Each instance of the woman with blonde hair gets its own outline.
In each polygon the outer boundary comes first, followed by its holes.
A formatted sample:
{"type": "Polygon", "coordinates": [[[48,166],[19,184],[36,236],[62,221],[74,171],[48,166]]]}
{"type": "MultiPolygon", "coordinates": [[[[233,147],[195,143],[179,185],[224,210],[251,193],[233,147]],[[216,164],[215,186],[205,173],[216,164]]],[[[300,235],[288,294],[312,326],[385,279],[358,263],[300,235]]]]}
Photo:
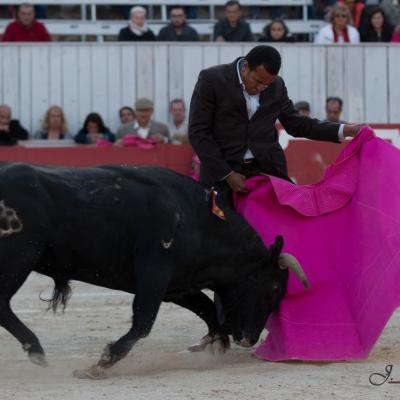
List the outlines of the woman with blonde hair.
{"type": "Polygon", "coordinates": [[[55,140],[59,139],[72,138],[72,137],[68,132],[68,126],[65,117],[64,113],[61,107],[54,105],[47,110],[43,119],[42,129],[37,131],[34,136],[34,139],[46,139],[55,140]]]}
{"type": "Polygon", "coordinates": [[[330,17],[330,23],[320,29],[315,39],[314,43],[321,44],[331,44],[336,43],[340,44],[347,43],[360,43],[360,36],[358,30],[352,26],[352,18],[351,13],[348,7],[342,3],[337,3],[332,9],[330,17]]]}

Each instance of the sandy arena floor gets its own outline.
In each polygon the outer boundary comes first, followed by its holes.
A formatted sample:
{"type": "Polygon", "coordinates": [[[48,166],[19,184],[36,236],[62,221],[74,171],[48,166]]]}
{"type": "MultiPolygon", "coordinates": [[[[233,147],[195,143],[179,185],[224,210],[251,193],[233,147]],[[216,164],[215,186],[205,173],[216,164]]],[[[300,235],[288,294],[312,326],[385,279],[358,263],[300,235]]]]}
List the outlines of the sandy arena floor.
{"type": "Polygon", "coordinates": [[[261,361],[251,356],[251,352],[234,346],[228,354],[215,356],[208,353],[194,354],[183,351],[206,333],[204,324],[195,316],[189,312],[169,304],[163,306],[150,336],[138,343],[128,357],[111,370],[109,379],[100,381],[79,380],[71,376],[73,369],[88,367],[97,360],[105,344],[116,339],[127,331],[130,324],[131,295],[77,283],[73,285],[74,293],[65,314],[45,313],[46,305],[37,297],[42,290],[42,297],[48,297],[52,290],[52,281],[33,273],[13,300],[13,308],[17,314],[38,336],[46,352],[49,367],[44,369],[29,362],[19,343],[0,327],[0,400],[35,400],[69,399],[96,400],[106,399],[119,400],[240,399],[318,400],[335,399],[400,399],[400,384],[384,384],[380,387],[369,384],[369,374],[376,372],[383,373],[387,364],[393,364],[392,377],[400,381],[400,313],[394,314],[369,359],[363,362],[319,363],[290,362],[286,363],[273,363],[261,361]]]}

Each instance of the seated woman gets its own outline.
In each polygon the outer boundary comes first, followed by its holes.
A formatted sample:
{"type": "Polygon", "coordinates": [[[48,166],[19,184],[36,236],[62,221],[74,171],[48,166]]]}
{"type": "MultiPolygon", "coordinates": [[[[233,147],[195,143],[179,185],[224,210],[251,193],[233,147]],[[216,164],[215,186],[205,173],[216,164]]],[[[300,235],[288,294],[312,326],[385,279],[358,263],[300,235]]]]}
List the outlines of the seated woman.
{"type": "Polygon", "coordinates": [[[330,17],[330,23],[327,25],[322,27],[315,38],[314,43],[319,44],[331,44],[336,43],[340,44],[347,43],[360,43],[360,36],[358,30],[352,26],[352,17],[349,8],[345,5],[341,3],[337,3],[332,9],[330,17]]]}
{"type": "Polygon", "coordinates": [[[112,143],[115,142],[115,135],[105,126],[103,121],[101,117],[98,113],[93,113],[88,114],[85,120],[82,128],[76,135],[74,139],[76,143],[85,144],[95,144],[98,140],[102,139],[112,143]]]}
{"type": "Polygon", "coordinates": [[[393,27],[388,23],[387,18],[383,10],[379,7],[376,7],[370,14],[364,28],[360,31],[361,37],[361,42],[390,42],[393,32],[393,27]]]}
{"type": "Polygon", "coordinates": [[[265,26],[263,30],[263,35],[258,40],[258,42],[294,42],[294,38],[291,35],[287,26],[282,19],[275,19],[265,26]]]}
{"type": "Polygon", "coordinates": [[[156,39],[155,35],[149,28],[146,22],[146,9],[140,6],[136,6],[131,8],[130,13],[130,19],[129,23],[127,27],[121,29],[118,36],[118,41],[155,41],[156,39]]]}
{"type": "Polygon", "coordinates": [[[57,106],[51,106],[46,112],[44,116],[42,125],[42,129],[36,131],[34,135],[34,139],[48,139],[52,140],[63,139],[72,139],[72,136],[68,132],[68,127],[66,119],[63,111],[61,107],[57,106]]]}

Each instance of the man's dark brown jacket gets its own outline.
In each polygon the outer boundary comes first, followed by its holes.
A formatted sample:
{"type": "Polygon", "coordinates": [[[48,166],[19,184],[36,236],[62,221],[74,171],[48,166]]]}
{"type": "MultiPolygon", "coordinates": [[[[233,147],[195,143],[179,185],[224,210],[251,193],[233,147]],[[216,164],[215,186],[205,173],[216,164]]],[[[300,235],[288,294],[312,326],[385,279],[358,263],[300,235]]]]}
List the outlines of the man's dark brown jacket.
{"type": "Polygon", "coordinates": [[[210,186],[227,176],[242,161],[248,147],[264,171],[272,175],[283,177],[287,177],[287,165],[283,150],[279,143],[275,125],[277,118],[289,134],[294,136],[333,142],[338,142],[338,134],[339,124],[324,122],[299,115],[288,95],[283,79],[279,77],[260,94],[260,106],[250,120],[242,88],[237,73],[237,59],[231,64],[225,64],[209,68],[201,71],[191,99],[189,119],[189,139],[194,149],[201,161],[201,180],[210,186]]]}

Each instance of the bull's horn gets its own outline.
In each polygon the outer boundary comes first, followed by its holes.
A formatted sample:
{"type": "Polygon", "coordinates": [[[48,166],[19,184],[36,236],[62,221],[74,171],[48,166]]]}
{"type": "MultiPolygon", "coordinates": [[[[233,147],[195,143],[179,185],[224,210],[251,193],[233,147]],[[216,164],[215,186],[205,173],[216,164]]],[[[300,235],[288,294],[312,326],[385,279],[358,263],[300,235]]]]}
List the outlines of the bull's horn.
{"type": "Polygon", "coordinates": [[[303,284],[305,288],[309,288],[309,283],[303,269],[297,259],[292,255],[288,253],[282,253],[279,258],[278,262],[281,269],[285,269],[289,268],[293,271],[303,284]]]}

